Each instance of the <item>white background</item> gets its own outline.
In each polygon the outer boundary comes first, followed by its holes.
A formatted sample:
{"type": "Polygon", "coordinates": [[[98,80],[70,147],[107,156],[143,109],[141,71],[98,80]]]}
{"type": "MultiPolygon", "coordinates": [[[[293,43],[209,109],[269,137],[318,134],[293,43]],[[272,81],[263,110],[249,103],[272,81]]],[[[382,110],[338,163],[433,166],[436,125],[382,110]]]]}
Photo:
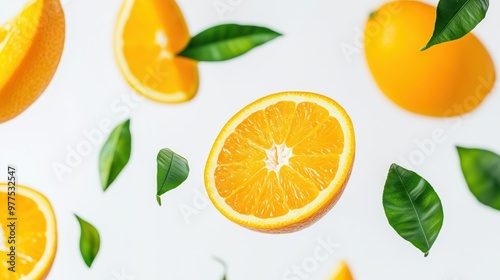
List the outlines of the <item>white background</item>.
{"type": "MultiPolygon", "coordinates": [[[[340,246],[310,274],[308,279],[326,279],[341,258],[348,261],[357,280],[498,280],[498,257],[500,250],[500,213],[479,204],[469,191],[461,174],[455,145],[486,148],[500,153],[498,121],[500,98],[496,88],[479,109],[464,119],[434,119],[411,114],[396,107],[378,90],[368,70],[362,50],[347,59],[340,49],[342,43],[354,45],[369,13],[385,2],[378,0],[348,1],[291,0],[243,1],[221,18],[213,7],[214,0],[179,0],[192,34],[214,25],[227,22],[267,26],[286,35],[236,59],[222,63],[200,63],[200,88],[195,100],[181,105],[167,105],[144,100],[126,116],[110,109],[123,96],[137,95],[126,84],[115,63],[112,46],[113,29],[122,0],[70,0],[64,2],[67,24],[66,46],[58,71],[46,92],[26,111],[15,119],[0,125],[0,171],[10,164],[18,166],[20,183],[39,190],[49,198],[55,210],[58,224],[58,251],[49,278],[57,280],[100,279],[172,279],[221,280],[222,268],[211,256],[217,256],[227,261],[229,280],[281,280],[286,271],[313,256],[321,238],[333,240],[340,246]],[[350,183],[336,207],[316,224],[300,232],[284,235],[261,234],[240,227],[227,220],[209,202],[186,222],[180,212],[180,207],[197,207],[192,202],[197,193],[204,194],[203,171],[207,155],[217,134],[228,119],[245,105],[262,96],[283,90],[300,90],[318,92],[333,98],[343,105],[353,119],[357,136],[357,156],[350,183]],[[412,167],[432,183],[442,200],[445,212],[445,222],[438,239],[427,258],[409,243],[400,238],[389,225],[385,217],[381,200],[384,182],[390,164],[409,157],[418,150],[417,141],[430,138],[434,129],[444,129],[447,138],[423,162],[412,167]],[[111,119],[113,126],[130,116],[133,146],[130,162],[112,186],[104,194],[98,176],[98,155],[101,143],[60,181],[51,167],[55,162],[64,163],[69,150],[85,140],[84,132],[98,128],[102,119],[111,119]],[[156,205],[156,153],[166,146],[189,159],[192,174],[182,187],[163,196],[163,207],[156,205]],[[73,214],[77,214],[97,226],[101,235],[101,249],[91,269],[86,268],[79,251],[79,226],[73,214]]],[[[500,57],[498,30],[500,23],[500,7],[492,0],[488,16],[475,32],[489,50],[498,66],[500,57]]],[[[22,8],[22,1],[0,0],[0,18],[2,22],[22,8]]],[[[0,180],[6,181],[6,171],[0,180]]]]}

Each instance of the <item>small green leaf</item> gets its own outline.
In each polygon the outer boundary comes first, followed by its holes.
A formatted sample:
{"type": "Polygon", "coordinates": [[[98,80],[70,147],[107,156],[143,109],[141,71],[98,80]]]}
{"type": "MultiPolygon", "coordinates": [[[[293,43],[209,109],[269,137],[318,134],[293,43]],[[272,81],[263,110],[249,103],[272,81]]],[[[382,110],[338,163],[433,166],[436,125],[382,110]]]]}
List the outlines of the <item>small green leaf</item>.
{"type": "Polygon", "coordinates": [[[131,150],[130,120],[127,120],[115,127],[101,150],[99,158],[99,167],[101,182],[104,192],[111,185],[129,161],[131,150]]]}
{"type": "Polygon", "coordinates": [[[425,50],[435,45],[446,42],[458,39],[470,32],[484,19],[489,7],[489,0],[440,0],[437,9],[437,14],[434,31],[433,35],[425,47],[420,50],[425,50]]]}
{"type": "Polygon", "coordinates": [[[219,263],[223,266],[224,270],[223,278],[220,280],[227,280],[227,265],[223,260],[219,258],[214,256],[213,259],[219,263]]]}
{"type": "Polygon", "coordinates": [[[240,25],[234,24],[226,24],[212,27],[200,33],[192,38],[186,48],[177,55],[200,61],[225,61],[242,55],[254,48],[274,39],[282,35],[266,27],[240,25]]]}
{"type": "Polygon", "coordinates": [[[156,198],[159,205],[161,206],[161,200],[160,196],[171,190],[175,189],[184,182],[187,178],[189,174],[189,168],[187,160],[169,149],[163,149],[159,151],[157,158],[157,191],[156,198]]]}
{"type": "Polygon", "coordinates": [[[93,262],[99,251],[100,245],[100,238],[99,233],[95,227],[86,221],[80,218],[79,216],[75,215],[80,225],[81,230],[80,245],[80,251],[83,258],[87,266],[90,268],[93,262]]]}
{"type": "Polygon", "coordinates": [[[430,184],[423,178],[414,172],[408,170],[393,163],[390,168],[383,194],[383,204],[386,216],[390,224],[402,238],[410,242],[427,256],[439,233],[442,227],[444,216],[442,205],[439,197],[430,184]]]}
{"type": "Polygon", "coordinates": [[[500,211],[500,156],[490,151],[479,149],[473,149],[461,147],[457,147],[458,152],[461,164],[461,168],[469,189],[478,200],[478,201],[487,206],[488,206],[500,211]]]}

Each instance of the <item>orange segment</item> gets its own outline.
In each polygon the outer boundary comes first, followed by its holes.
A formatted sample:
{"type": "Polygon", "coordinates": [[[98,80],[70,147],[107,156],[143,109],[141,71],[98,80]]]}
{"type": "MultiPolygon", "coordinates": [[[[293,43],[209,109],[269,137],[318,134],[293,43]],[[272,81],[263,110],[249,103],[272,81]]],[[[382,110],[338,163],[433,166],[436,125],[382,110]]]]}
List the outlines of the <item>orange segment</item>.
{"type": "Polygon", "coordinates": [[[280,179],[280,186],[284,191],[287,195],[286,201],[288,208],[292,210],[299,209],[305,206],[312,201],[319,195],[320,190],[313,182],[308,180],[303,176],[297,170],[292,167],[287,166],[283,166],[279,171],[280,179]]]}
{"type": "Polygon", "coordinates": [[[341,261],[343,262],[340,262],[334,273],[330,279],[331,280],[352,280],[354,279],[350,270],[346,262],[345,261],[341,261]]]}
{"type": "Polygon", "coordinates": [[[198,88],[198,73],[196,61],[176,56],[187,44],[190,38],[189,32],[181,11],[174,0],[125,0],[119,15],[115,36],[115,53],[120,68],[128,83],[141,94],[156,101],[170,103],[187,101],[194,97],[198,88]]]}
{"type": "Polygon", "coordinates": [[[225,126],[217,138],[210,153],[205,170],[205,184],[210,198],[216,207],[229,219],[239,224],[256,230],[268,232],[284,232],[297,230],[316,221],[332,207],[340,196],[349,177],[354,158],[354,133],[351,121],[343,108],[334,101],[318,94],[299,92],[283,92],[265,97],[247,106],[233,117],[225,126]]]}
{"type": "Polygon", "coordinates": [[[294,146],[293,151],[295,155],[337,154],[341,154],[344,148],[344,135],[338,120],[330,116],[326,121],[313,128],[311,127],[309,134],[304,137],[294,146]]]}
{"type": "Polygon", "coordinates": [[[240,213],[244,214],[249,215],[257,213],[259,205],[258,204],[261,192],[260,187],[266,183],[267,176],[267,172],[265,169],[261,169],[253,176],[245,180],[244,184],[240,187],[235,189],[233,193],[225,201],[230,205],[239,205],[238,209],[240,213]]]}
{"type": "Polygon", "coordinates": [[[334,179],[337,172],[340,156],[335,154],[328,154],[326,155],[315,155],[297,156],[291,157],[289,163],[292,168],[304,178],[308,181],[314,182],[316,186],[318,186],[321,191],[327,188],[332,180],[334,179]]]}
{"type": "Polygon", "coordinates": [[[217,166],[214,176],[217,181],[223,182],[219,189],[220,194],[224,197],[228,197],[239,190],[241,186],[237,183],[245,180],[249,180],[256,174],[265,167],[265,163],[262,161],[250,161],[252,162],[234,164],[228,165],[221,165],[217,166]]]}
{"type": "Polygon", "coordinates": [[[271,138],[269,134],[269,130],[266,121],[265,112],[262,110],[256,112],[251,115],[246,119],[236,128],[235,133],[243,138],[248,140],[260,147],[265,149],[269,149],[273,143],[271,138]]]}
{"type": "Polygon", "coordinates": [[[296,109],[296,103],[289,101],[281,101],[264,109],[267,122],[268,122],[268,127],[274,128],[270,132],[272,139],[275,143],[284,143],[290,129],[289,128],[296,109]]]}
{"type": "Polygon", "coordinates": [[[64,14],[59,0],[31,0],[26,5],[22,12],[14,18],[0,26],[0,123],[10,120],[23,112],[40,96],[50,83],[59,63],[63,51],[65,36],[65,23],[64,14]]]}
{"type": "Polygon", "coordinates": [[[301,102],[297,107],[293,118],[288,131],[288,136],[286,140],[286,145],[289,147],[294,147],[299,141],[304,140],[305,136],[309,134],[313,129],[320,125],[328,119],[329,115],[328,111],[324,108],[318,105],[311,102],[301,102]]]}
{"type": "Polygon", "coordinates": [[[247,162],[251,161],[264,160],[266,157],[265,151],[249,140],[238,134],[234,133],[226,139],[226,144],[221,152],[218,157],[218,162],[221,164],[236,163],[247,162]]]}
{"type": "MultiPolygon", "coordinates": [[[[9,244],[10,231],[7,227],[11,221],[6,219],[10,217],[6,204],[2,204],[0,211],[0,254],[3,256],[10,253],[10,246],[15,245],[16,260],[14,273],[8,270],[9,266],[8,262],[2,262],[0,273],[0,279],[10,280],[25,279],[45,279],[50,269],[56,253],[57,240],[56,223],[53,211],[49,201],[41,194],[31,189],[21,186],[17,186],[17,191],[15,197],[15,212],[17,220],[13,221],[15,224],[15,243],[9,244]]],[[[8,202],[8,197],[7,192],[8,186],[4,183],[0,183],[0,200],[8,202]]]]}
{"type": "MultiPolygon", "coordinates": [[[[267,174],[257,174],[257,176],[261,176],[262,179],[267,181],[262,182],[262,184],[256,186],[257,191],[261,194],[255,204],[257,206],[257,210],[254,214],[256,217],[265,218],[269,217],[282,216],[288,213],[289,208],[286,203],[287,195],[286,190],[282,187],[282,182],[279,181],[278,175],[274,172],[269,172],[264,169],[267,174]]],[[[239,207],[236,204],[234,208],[239,207]]]]}

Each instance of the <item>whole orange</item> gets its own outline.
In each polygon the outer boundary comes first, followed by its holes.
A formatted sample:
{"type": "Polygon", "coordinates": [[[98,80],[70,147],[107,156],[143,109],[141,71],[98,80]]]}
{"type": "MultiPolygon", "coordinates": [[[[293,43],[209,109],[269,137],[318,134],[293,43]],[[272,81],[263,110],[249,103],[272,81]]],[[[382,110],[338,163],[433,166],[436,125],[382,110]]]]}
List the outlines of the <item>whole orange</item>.
{"type": "Polygon", "coordinates": [[[409,111],[423,115],[439,117],[449,117],[465,114],[477,108],[491,91],[496,79],[495,67],[489,53],[478,39],[471,33],[458,40],[453,41],[434,46],[428,50],[420,51],[430,38],[433,32],[437,8],[417,1],[395,1],[384,5],[370,15],[365,28],[365,53],[368,64],[375,81],[386,96],[399,106],[409,111]]]}

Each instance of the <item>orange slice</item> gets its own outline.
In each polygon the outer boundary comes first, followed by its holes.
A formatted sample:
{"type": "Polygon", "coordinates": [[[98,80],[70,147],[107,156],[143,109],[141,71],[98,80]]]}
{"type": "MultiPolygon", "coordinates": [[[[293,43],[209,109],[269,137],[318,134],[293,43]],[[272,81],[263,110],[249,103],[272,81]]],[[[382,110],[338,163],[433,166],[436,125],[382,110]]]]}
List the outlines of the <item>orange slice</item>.
{"type": "Polygon", "coordinates": [[[29,188],[17,185],[16,190],[15,201],[8,199],[8,186],[4,183],[0,183],[0,200],[6,203],[1,203],[0,212],[0,254],[4,257],[11,253],[11,246],[15,246],[15,272],[7,270],[12,265],[2,260],[0,272],[0,279],[8,280],[27,279],[39,280],[40,279],[45,279],[52,265],[55,256],[57,244],[57,239],[56,222],[53,210],[49,201],[41,194],[29,188]],[[8,220],[11,216],[7,208],[7,201],[15,202],[15,216],[18,220],[8,220]],[[15,233],[13,235],[9,226],[11,222],[15,223],[15,233]],[[10,240],[11,235],[16,237],[10,240]],[[15,244],[10,241],[15,240],[15,244]]]}
{"type": "Polygon", "coordinates": [[[23,112],[40,96],[49,84],[57,68],[63,51],[65,36],[65,23],[64,14],[59,0],[33,0],[28,2],[20,14],[0,27],[0,123],[10,120],[23,112]]]}
{"type": "Polygon", "coordinates": [[[142,95],[153,100],[166,103],[174,103],[188,101],[194,97],[198,89],[198,73],[196,61],[176,56],[189,42],[190,35],[181,11],[174,0],[125,0],[120,12],[115,33],[115,54],[120,70],[129,84],[142,95]]]}
{"type": "Polygon", "coordinates": [[[335,272],[330,279],[331,280],[353,280],[353,277],[351,272],[346,262],[345,261],[341,261],[343,262],[340,262],[335,271],[335,272]]]}
{"type": "Polygon", "coordinates": [[[301,92],[284,92],[265,97],[247,106],[229,120],[218,136],[209,155],[205,170],[205,183],[208,194],[215,207],[226,217],[236,223],[254,230],[275,233],[297,231],[315,222],[330,210],[342,194],[350,175],[354,159],[355,147],[354,131],[350,118],[342,107],[331,99],[318,94],[301,92]]]}

